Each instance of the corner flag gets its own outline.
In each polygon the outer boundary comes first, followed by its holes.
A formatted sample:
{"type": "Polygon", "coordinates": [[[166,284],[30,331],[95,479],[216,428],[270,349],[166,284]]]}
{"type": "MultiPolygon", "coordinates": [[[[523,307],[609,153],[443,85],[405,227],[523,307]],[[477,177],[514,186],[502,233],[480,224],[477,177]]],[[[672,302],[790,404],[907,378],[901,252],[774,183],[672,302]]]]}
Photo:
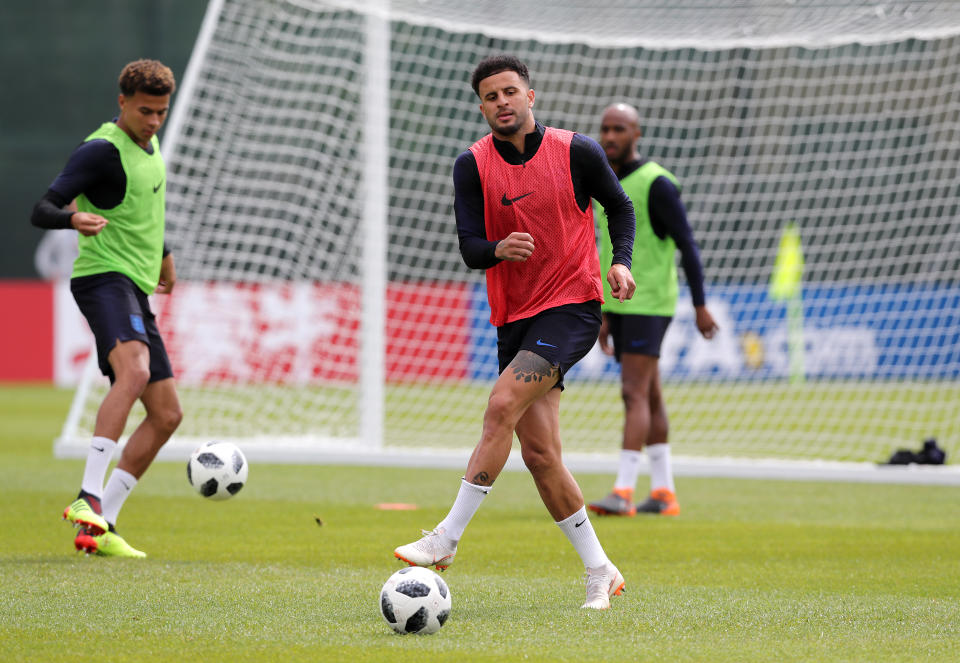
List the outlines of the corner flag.
{"type": "Polygon", "coordinates": [[[805,345],[803,327],[802,279],[804,262],[799,232],[796,223],[791,221],[784,228],[769,285],[769,296],[773,301],[785,301],[787,318],[787,338],[789,358],[789,376],[791,384],[803,384],[805,380],[805,345]]]}
{"type": "Polygon", "coordinates": [[[782,301],[796,298],[800,295],[804,261],[798,228],[794,222],[789,222],[784,228],[770,281],[769,292],[770,298],[777,301],[782,301]]]}

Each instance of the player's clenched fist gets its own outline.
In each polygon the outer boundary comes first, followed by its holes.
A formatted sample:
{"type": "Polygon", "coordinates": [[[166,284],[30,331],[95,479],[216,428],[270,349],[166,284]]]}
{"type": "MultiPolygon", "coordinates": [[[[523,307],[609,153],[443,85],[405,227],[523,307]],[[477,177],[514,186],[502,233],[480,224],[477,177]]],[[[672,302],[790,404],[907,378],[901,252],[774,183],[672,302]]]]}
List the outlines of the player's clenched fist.
{"type": "Polygon", "coordinates": [[[504,260],[513,261],[524,261],[532,255],[534,248],[534,242],[532,236],[527,233],[517,232],[513,232],[498,243],[495,252],[496,257],[504,260]]]}
{"type": "Polygon", "coordinates": [[[107,219],[97,214],[86,212],[77,212],[72,215],[71,220],[71,225],[84,236],[93,236],[99,234],[108,222],[107,219]]]}
{"type": "Polygon", "coordinates": [[[617,299],[621,303],[632,298],[636,289],[636,284],[630,269],[621,264],[616,263],[611,265],[607,275],[607,279],[611,287],[611,296],[617,299]]]}

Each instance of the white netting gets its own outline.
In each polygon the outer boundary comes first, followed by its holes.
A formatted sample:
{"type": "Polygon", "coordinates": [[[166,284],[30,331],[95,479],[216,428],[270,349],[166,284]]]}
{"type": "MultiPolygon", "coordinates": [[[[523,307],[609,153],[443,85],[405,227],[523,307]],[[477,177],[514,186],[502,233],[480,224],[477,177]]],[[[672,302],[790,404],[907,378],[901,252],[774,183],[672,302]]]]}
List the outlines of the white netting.
{"type": "MultiPolygon", "coordinates": [[[[393,18],[413,24],[436,26],[450,32],[479,33],[498,39],[529,40],[546,43],[581,43],[593,46],[641,47],[659,50],[685,48],[709,50],[790,45],[821,47],[834,44],[891,42],[912,38],[931,38],[954,35],[960,22],[960,5],[949,0],[917,0],[905,2],[884,2],[877,0],[612,0],[600,3],[589,0],[560,0],[548,3],[535,0],[509,0],[460,3],[447,0],[391,0],[389,11],[393,18]]],[[[363,6],[362,2],[348,0],[332,3],[344,7],[363,6]]]]}
{"type": "MultiPolygon", "coordinates": [[[[708,344],[697,337],[685,292],[660,358],[676,454],[874,460],[935,434],[948,449],[960,449],[960,283],[960,195],[960,4],[949,2],[669,2],[555,3],[394,1],[390,8],[388,145],[387,226],[384,427],[385,446],[467,448],[474,444],[496,363],[481,274],[467,271],[459,257],[452,208],[451,165],[458,154],[487,131],[468,80],[475,63],[492,52],[513,52],[528,62],[537,96],[536,117],[546,124],[596,135],[602,109],[615,100],[637,105],[646,128],[640,151],[677,174],[704,260],[709,304],[721,324],[721,337],[708,344]],[[770,300],[767,287],[783,227],[792,220],[799,228],[805,254],[802,373],[791,362],[788,303],[770,300]]],[[[369,402],[360,381],[363,283],[370,267],[363,257],[369,109],[364,109],[369,15],[384,18],[384,3],[227,0],[215,17],[210,41],[194,55],[195,87],[174,100],[182,117],[169,159],[168,227],[181,281],[161,320],[179,377],[186,414],[179,436],[191,438],[251,436],[276,440],[357,441],[369,402]]],[[[568,377],[562,426],[566,450],[613,453],[618,448],[622,417],[616,366],[594,352],[568,377]]],[[[96,386],[71,438],[88,436],[103,386],[96,386]]]]}

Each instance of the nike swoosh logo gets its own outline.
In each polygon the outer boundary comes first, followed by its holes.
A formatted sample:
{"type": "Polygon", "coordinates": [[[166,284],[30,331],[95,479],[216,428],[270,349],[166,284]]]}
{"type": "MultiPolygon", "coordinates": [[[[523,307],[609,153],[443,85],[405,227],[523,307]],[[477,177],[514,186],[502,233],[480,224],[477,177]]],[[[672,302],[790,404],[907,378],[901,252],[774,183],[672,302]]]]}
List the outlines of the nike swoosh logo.
{"type": "Polygon", "coordinates": [[[502,205],[506,206],[510,206],[515,202],[519,200],[532,194],[532,191],[513,198],[507,198],[505,192],[501,200],[502,205]]]}
{"type": "Polygon", "coordinates": [[[557,348],[558,346],[551,344],[543,342],[542,341],[541,339],[537,339],[536,344],[538,346],[557,348]]]}
{"type": "Polygon", "coordinates": [[[153,188],[153,192],[156,193],[158,192],[160,188],[163,184],[163,180],[161,180],[161,182],[155,186],[153,188]]]}
{"type": "Polygon", "coordinates": [[[120,481],[120,482],[124,487],[127,491],[129,491],[131,490],[131,486],[130,486],[121,480],[120,481]]]}
{"type": "Polygon", "coordinates": [[[575,528],[577,528],[581,526],[582,524],[586,522],[586,518],[578,523],[575,524],[575,528]]]}
{"type": "Polygon", "coordinates": [[[99,447],[93,446],[91,445],[93,449],[100,452],[104,451],[105,447],[99,447]]]}

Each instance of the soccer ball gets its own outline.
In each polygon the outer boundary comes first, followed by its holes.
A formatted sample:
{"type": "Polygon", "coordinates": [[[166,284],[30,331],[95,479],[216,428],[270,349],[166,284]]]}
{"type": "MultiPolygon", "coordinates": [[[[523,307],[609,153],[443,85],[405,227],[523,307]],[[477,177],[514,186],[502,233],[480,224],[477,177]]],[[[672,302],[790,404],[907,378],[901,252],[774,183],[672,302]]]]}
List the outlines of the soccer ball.
{"type": "Polygon", "coordinates": [[[392,575],[385,583],[380,593],[380,611],[387,623],[398,633],[432,634],[439,630],[448,618],[451,607],[451,596],[446,583],[434,572],[426,568],[413,566],[403,568],[392,575]]]}
{"type": "Polygon", "coordinates": [[[248,464],[240,449],[231,443],[212,441],[202,445],[192,453],[187,464],[187,478],[196,491],[205,497],[214,500],[225,500],[236,494],[245,484],[248,474],[248,464]]]}

